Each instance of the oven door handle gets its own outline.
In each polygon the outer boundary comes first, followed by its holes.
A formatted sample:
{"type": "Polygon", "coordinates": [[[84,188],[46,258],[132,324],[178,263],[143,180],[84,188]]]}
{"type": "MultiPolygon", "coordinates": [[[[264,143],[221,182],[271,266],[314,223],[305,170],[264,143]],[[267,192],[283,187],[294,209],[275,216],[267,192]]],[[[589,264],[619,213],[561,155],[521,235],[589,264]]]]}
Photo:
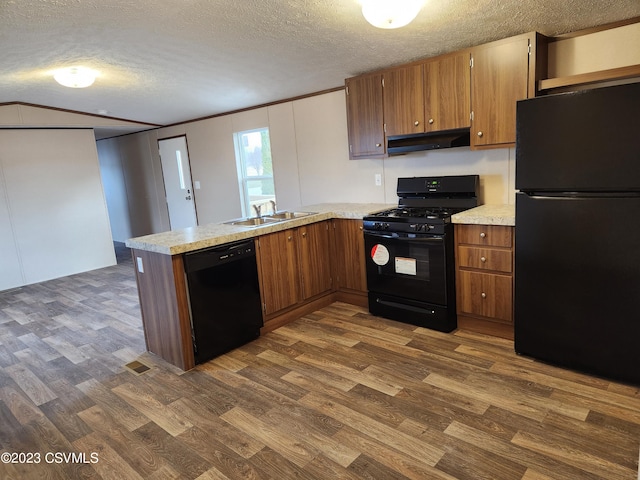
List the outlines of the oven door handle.
{"type": "Polygon", "coordinates": [[[415,312],[422,314],[431,315],[435,315],[436,313],[434,309],[417,307],[415,306],[402,303],[395,302],[387,300],[381,300],[380,298],[376,298],[376,303],[386,306],[403,310],[415,312]]]}
{"type": "Polygon", "coordinates": [[[396,233],[390,234],[379,233],[377,232],[365,231],[364,235],[372,237],[403,241],[407,241],[429,243],[442,243],[445,238],[441,235],[432,235],[418,234],[414,236],[408,236],[408,234],[400,234],[396,233]]]}

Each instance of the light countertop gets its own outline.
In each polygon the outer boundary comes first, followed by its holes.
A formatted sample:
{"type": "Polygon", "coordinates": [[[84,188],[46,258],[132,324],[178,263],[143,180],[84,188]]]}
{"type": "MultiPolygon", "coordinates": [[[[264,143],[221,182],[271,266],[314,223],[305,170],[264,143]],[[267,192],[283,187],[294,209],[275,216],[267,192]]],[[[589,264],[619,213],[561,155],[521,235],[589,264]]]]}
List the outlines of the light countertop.
{"type": "Polygon", "coordinates": [[[483,205],[452,215],[452,223],[457,224],[473,224],[494,225],[515,226],[515,205],[509,204],[500,204],[496,205],[483,205]]]}
{"type": "Polygon", "coordinates": [[[320,221],[334,218],[353,219],[361,219],[366,215],[395,207],[396,204],[328,203],[307,206],[296,208],[295,211],[314,212],[314,214],[294,219],[252,227],[228,225],[223,223],[210,224],[138,237],[127,240],[125,246],[135,249],[170,255],[175,255],[223,244],[255,237],[266,234],[297,227],[320,221]]]}

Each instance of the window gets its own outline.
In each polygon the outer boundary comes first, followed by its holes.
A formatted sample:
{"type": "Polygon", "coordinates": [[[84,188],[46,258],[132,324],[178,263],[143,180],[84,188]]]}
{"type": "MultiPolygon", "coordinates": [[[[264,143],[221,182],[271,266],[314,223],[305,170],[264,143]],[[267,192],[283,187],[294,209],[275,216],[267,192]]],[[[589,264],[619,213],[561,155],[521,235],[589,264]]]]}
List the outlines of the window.
{"type": "Polygon", "coordinates": [[[270,213],[276,211],[276,202],[269,134],[268,127],[259,129],[239,132],[234,133],[235,148],[243,216],[254,216],[270,213]]]}

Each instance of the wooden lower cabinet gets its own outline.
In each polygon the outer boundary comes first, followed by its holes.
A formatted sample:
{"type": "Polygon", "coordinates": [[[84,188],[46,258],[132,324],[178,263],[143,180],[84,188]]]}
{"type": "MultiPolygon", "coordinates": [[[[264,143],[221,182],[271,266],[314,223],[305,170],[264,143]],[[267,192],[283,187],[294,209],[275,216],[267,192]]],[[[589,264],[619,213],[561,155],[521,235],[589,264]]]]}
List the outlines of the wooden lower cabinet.
{"type": "Polygon", "coordinates": [[[332,220],[333,232],[332,256],[333,264],[333,274],[337,300],[364,307],[368,307],[367,290],[366,269],[364,247],[363,220],[339,219],[332,220]]]}
{"type": "Polygon", "coordinates": [[[258,247],[257,251],[261,293],[263,302],[264,322],[263,332],[272,330],[303,314],[295,307],[308,306],[312,309],[317,309],[319,305],[331,303],[332,283],[330,257],[331,246],[329,232],[330,221],[325,221],[261,236],[257,240],[258,247]],[[319,299],[328,295],[327,298],[314,303],[314,299],[319,299]]]}
{"type": "Polygon", "coordinates": [[[155,354],[183,370],[189,370],[195,366],[189,311],[189,303],[182,255],[169,255],[134,249],[132,253],[134,260],[141,314],[147,350],[155,354]]]}
{"type": "Polygon", "coordinates": [[[306,225],[297,229],[298,260],[301,278],[301,299],[305,300],[327,292],[332,289],[330,222],[325,221],[306,225]]]}
{"type": "Polygon", "coordinates": [[[455,225],[456,255],[456,279],[458,326],[460,328],[498,336],[513,339],[513,254],[514,228],[509,226],[475,225],[455,225]]]}
{"type": "Polygon", "coordinates": [[[258,263],[264,315],[267,316],[293,305],[298,302],[300,295],[299,271],[297,258],[296,231],[292,229],[261,236],[257,239],[258,247],[258,263]]]}

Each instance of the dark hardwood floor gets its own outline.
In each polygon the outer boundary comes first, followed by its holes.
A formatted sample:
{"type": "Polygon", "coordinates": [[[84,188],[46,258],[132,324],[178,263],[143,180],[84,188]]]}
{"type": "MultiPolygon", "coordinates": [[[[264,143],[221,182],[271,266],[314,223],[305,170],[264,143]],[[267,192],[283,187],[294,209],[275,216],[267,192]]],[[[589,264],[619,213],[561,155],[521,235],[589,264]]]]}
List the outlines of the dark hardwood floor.
{"type": "Polygon", "coordinates": [[[640,392],[637,386],[625,385],[553,367],[515,355],[510,341],[460,331],[444,334],[374,317],[358,307],[338,303],[306,316],[185,374],[145,351],[132,263],[126,251],[116,266],[0,293],[0,453],[39,463],[0,463],[0,479],[64,479],[87,478],[122,479],[335,479],[637,479],[640,433],[640,392]],[[125,365],[136,360],[151,368],[140,374],[125,365]]]}

